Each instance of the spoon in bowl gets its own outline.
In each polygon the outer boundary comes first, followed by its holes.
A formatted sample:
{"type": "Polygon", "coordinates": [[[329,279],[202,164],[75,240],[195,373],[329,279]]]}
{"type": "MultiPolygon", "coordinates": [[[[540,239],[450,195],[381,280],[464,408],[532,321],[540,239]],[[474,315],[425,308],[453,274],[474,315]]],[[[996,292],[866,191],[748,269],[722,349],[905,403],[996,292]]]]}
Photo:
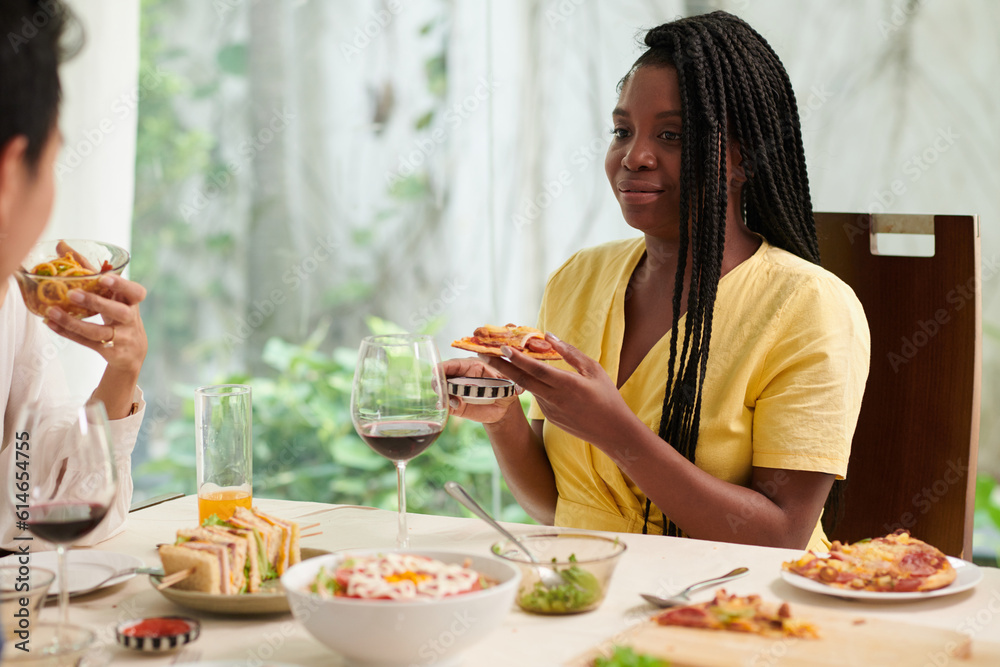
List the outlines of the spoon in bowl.
{"type": "Polygon", "coordinates": [[[552,588],[568,584],[566,579],[552,568],[542,564],[517,538],[497,522],[493,518],[461,485],[453,481],[449,481],[444,484],[446,492],[477,516],[487,523],[516,546],[531,562],[535,564],[538,575],[543,585],[547,588],[552,588]]]}
{"type": "Polygon", "coordinates": [[[675,595],[663,597],[645,593],[639,594],[647,601],[659,607],[667,608],[668,607],[689,605],[691,601],[688,594],[695,591],[745,576],[750,570],[745,567],[739,567],[724,575],[692,584],[675,595]]]}

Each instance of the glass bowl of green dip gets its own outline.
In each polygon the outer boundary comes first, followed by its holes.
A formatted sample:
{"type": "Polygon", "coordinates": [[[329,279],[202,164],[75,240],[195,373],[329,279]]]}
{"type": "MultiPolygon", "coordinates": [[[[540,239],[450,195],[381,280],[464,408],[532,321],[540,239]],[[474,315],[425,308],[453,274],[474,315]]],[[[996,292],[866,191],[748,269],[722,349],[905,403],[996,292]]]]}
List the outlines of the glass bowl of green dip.
{"type": "Polygon", "coordinates": [[[497,542],[492,548],[494,554],[516,566],[521,571],[521,580],[515,600],[520,608],[531,613],[551,615],[575,614],[595,610],[604,599],[617,563],[627,546],[617,538],[611,538],[596,534],[564,532],[550,532],[518,536],[522,546],[536,558],[536,563],[518,546],[509,541],[497,542]],[[553,570],[561,576],[563,582],[547,585],[543,583],[541,575],[544,569],[553,570]]]}

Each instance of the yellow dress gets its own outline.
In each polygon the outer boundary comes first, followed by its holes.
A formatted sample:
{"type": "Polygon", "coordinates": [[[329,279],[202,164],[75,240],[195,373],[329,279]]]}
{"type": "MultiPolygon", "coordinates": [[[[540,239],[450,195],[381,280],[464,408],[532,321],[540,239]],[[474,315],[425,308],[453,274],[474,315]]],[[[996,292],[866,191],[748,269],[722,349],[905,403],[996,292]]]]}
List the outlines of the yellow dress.
{"type": "MultiPolygon", "coordinates": [[[[755,254],[724,276],[719,283],[702,403],[695,464],[715,477],[747,487],[754,467],[827,472],[843,479],[869,367],[870,345],[868,325],[861,305],[850,288],[828,271],[764,241],[755,254]]],[[[630,277],[646,250],[643,238],[612,242],[577,253],[549,277],[539,316],[539,328],[551,332],[599,362],[612,378],[617,378],[624,327],[624,307],[630,277]]],[[[635,533],[642,530],[646,497],[601,450],[547,423],[544,427],[545,447],[553,468],[558,492],[555,525],[635,533]]],[[[666,382],[670,332],[657,342],[619,390],[626,403],[651,430],[658,431],[666,382]]],[[[830,546],[818,523],[808,547],[820,549],[830,546]]],[[[650,513],[648,533],[661,532],[661,512],[654,508],[650,513]]],[[[734,532],[754,522],[753,516],[730,517],[734,532]]],[[[529,411],[529,419],[545,419],[534,400],[529,411]]],[[[620,443],[626,457],[629,443],[620,443]]]]}

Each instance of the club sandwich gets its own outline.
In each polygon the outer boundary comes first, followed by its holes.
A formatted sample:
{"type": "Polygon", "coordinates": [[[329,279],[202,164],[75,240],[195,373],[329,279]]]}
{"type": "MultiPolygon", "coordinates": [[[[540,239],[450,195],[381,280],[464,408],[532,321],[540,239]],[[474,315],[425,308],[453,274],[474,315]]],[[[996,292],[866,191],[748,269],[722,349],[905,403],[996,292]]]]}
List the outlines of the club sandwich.
{"type": "Polygon", "coordinates": [[[268,515],[256,509],[238,508],[236,514],[224,522],[213,515],[201,527],[179,530],[174,545],[160,545],[159,552],[166,576],[191,567],[193,573],[173,586],[179,589],[226,595],[259,591],[263,582],[279,577],[288,567],[300,561],[299,528],[297,523],[268,515]]]}

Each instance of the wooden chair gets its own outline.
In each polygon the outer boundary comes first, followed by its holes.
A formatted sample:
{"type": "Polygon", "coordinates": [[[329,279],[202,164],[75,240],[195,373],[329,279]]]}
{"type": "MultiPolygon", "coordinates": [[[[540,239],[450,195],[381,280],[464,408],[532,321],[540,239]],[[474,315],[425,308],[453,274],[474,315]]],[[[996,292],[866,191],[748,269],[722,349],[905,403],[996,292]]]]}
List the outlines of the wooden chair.
{"type": "Polygon", "coordinates": [[[851,286],[863,304],[872,334],[871,369],[853,442],[840,520],[826,531],[831,540],[851,541],[885,534],[897,528],[908,528],[913,536],[933,544],[947,554],[971,560],[976,468],[979,434],[982,336],[979,222],[976,216],[926,216],[819,213],[815,215],[823,265],[851,286]],[[891,256],[878,253],[875,234],[932,234],[934,239],[934,257],[891,256]]]}

